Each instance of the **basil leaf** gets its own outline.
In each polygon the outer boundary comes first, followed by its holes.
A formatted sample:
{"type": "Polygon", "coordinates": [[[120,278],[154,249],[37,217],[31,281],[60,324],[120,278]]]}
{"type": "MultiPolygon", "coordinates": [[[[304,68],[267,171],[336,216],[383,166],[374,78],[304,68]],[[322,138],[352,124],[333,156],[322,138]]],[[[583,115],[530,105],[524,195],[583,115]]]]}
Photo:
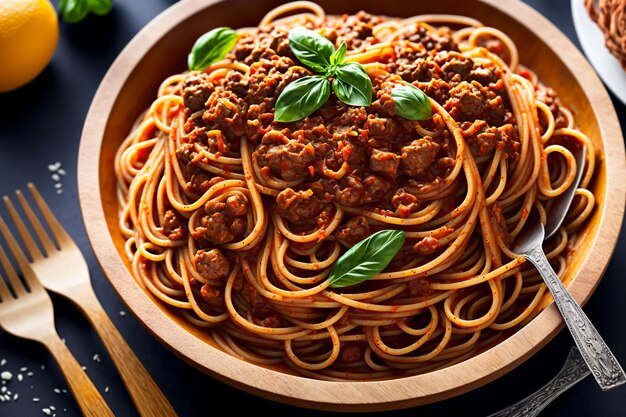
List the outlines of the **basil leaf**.
{"type": "Polygon", "coordinates": [[[324,72],[326,68],[330,65],[330,58],[334,51],[334,46],[330,41],[321,35],[313,31],[300,27],[296,27],[289,32],[289,44],[291,49],[300,62],[317,72],[324,72]]]}
{"type": "Polygon", "coordinates": [[[330,57],[330,63],[331,65],[335,65],[342,64],[345,60],[347,49],[347,45],[345,41],[344,40],[340,46],[330,57]]]}
{"type": "Polygon", "coordinates": [[[89,12],[89,8],[87,2],[84,0],[66,0],[60,2],[59,7],[59,12],[64,22],[69,23],[76,23],[82,20],[86,17],[89,12]]]}
{"type": "Polygon", "coordinates": [[[400,249],[405,241],[405,232],[398,230],[382,230],[361,241],[348,250],[336,261],[331,270],[329,277],[331,287],[345,287],[355,285],[365,281],[381,272],[391,261],[400,249]]]}
{"type": "Polygon", "coordinates": [[[372,98],[372,82],[364,68],[361,64],[355,63],[347,63],[336,70],[335,79],[333,82],[333,90],[337,97],[344,103],[354,106],[370,106],[372,98]]]}
{"type": "Polygon", "coordinates": [[[420,89],[411,84],[406,85],[398,85],[392,89],[392,97],[396,105],[397,114],[409,120],[425,120],[432,117],[432,108],[429,97],[420,89]]]}
{"type": "Polygon", "coordinates": [[[111,0],[86,0],[90,11],[97,15],[105,15],[111,11],[112,5],[111,0]]]}
{"type": "Polygon", "coordinates": [[[309,115],[321,107],[328,99],[330,95],[330,84],[328,80],[321,76],[306,76],[291,83],[283,90],[276,103],[274,120],[278,122],[290,122],[299,120],[309,115]]]}
{"type": "Polygon", "coordinates": [[[202,70],[214,63],[223,59],[227,54],[236,44],[238,37],[237,33],[232,29],[225,27],[221,27],[212,30],[201,36],[195,43],[188,57],[188,66],[190,70],[202,70]]]}

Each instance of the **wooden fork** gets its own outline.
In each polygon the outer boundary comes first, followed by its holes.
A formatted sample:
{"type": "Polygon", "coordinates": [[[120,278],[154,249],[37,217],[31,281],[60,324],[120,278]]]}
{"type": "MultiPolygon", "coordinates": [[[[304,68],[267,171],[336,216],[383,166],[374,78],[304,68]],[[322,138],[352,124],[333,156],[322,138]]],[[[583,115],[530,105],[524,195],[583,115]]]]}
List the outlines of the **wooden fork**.
{"type": "Polygon", "coordinates": [[[172,406],[111,321],[99,302],[93,290],[87,264],[79,248],[58,221],[33,184],[29,182],[28,187],[32,196],[56,242],[56,246],[31,208],[28,202],[20,190],[16,190],[17,197],[43,249],[42,253],[7,195],[3,199],[32,259],[30,265],[44,287],[69,299],[81,310],[101,338],[131,397],[135,406],[142,417],[173,417],[177,416],[172,406]]]}
{"type": "Polygon", "coordinates": [[[19,337],[36,341],[43,344],[54,357],[66,379],[71,390],[84,416],[89,417],[114,417],[113,413],[89,378],[58,335],[54,325],[53,306],[49,296],[36,277],[23,253],[5,224],[4,220],[0,216],[0,230],[15,259],[18,264],[28,288],[23,285],[2,247],[0,245],[0,262],[6,274],[12,289],[12,293],[0,274],[0,326],[7,332],[19,337]]]}

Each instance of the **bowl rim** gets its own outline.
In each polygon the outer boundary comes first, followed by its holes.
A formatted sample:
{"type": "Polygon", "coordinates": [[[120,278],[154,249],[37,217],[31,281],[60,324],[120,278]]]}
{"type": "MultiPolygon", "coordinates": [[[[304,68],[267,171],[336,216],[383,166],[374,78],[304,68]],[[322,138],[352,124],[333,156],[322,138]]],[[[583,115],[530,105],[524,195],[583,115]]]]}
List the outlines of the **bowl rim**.
{"type": "MultiPolygon", "coordinates": [[[[144,292],[138,285],[127,285],[134,281],[116,249],[106,223],[100,187],[99,162],[103,136],[110,112],[128,76],[146,52],[158,42],[161,34],[169,32],[181,21],[224,0],[184,0],[171,6],[148,23],[128,44],[118,56],[102,80],[87,114],[80,142],[78,161],[78,190],[83,219],[92,249],[111,285],[144,327],[165,346],[188,363],[222,381],[250,393],[285,403],[317,409],[347,411],[371,411],[395,409],[429,403],[452,397],[486,384],[514,368],[534,354],[554,337],[564,324],[553,302],[533,320],[513,335],[485,352],[450,367],[420,375],[382,381],[332,382],[311,379],[279,372],[246,362],[210,346],[172,321],[144,292]],[[471,372],[458,372],[459,369],[471,369],[471,372]]],[[[516,20],[524,27],[559,47],[548,45],[561,60],[569,63],[570,70],[587,97],[597,120],[604,147],[612,152],[605,152],[607,198],[600,216],[598,230],[568,289],[581,305],[586,302],[601,279],[616,245],[624,213],[626,196],[626,161],[620,124],[609,96],[592,67],[569,39],[546,18],[523,2],[502,2],[498,0],[478,0],[516,20]]]]}

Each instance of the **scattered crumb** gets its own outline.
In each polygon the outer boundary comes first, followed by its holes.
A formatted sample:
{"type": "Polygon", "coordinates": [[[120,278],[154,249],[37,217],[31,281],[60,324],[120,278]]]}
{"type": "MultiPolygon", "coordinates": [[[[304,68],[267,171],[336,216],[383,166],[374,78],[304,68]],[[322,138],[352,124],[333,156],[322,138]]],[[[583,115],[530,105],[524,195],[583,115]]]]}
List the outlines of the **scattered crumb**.
{"type": "Polygon", "coordinates": [[[66,171],[65,170],[61,168],[61,169],[58,170],[57,173],[62,176],[66,175],[66,171]]]}
{"type": "Polygon", "coordinates": [[[122,309],[119,313],[119,315],[123,317],[126,316],[126,312],[123,310],[122,309]]]}
{"type": "Polygon", "coordinates": [[[25,372],[29,369],[27,367],[23,367],[21,368],[20,369],[21,372],[25,372]]]}
{"type": "Polygon", "coordinates": [[[99,356],[100,355],[96,353],[96,355],[95,353],[92,359],[94,360],[92,361],[99,362],[101,361],[99,356]]]}
{"type": "Polygon", "coordinates": [[[81,366],[81,367],[84,371],[88,369],[87,368],[86,366],[81,366]]]}
{"type": "Polygon", "coordinates": [[[55,182],[54,187],[58,189],[61,188],[62,188],[62,184],[60,183],[56,183],[55,182]]]}
{"type": "Polygon", "coordinates": [[[50,410],[54,411],[57,409],[55,407],[51,405],[49,408],[50,408],[50,410]]]}
{"type": "Polygon", "coordinates": [[[7,360],[3,358],[4,359],[0,360],[0,366],[5,366],[7,362],[7,360]]]}
{"type": "Polygon", "coordinates": [[[66,389],[62,389],[62,393],[67,393],[68,391],[66,389]]]}
{"type": "Polygon", "coordinates": [[[20,372],[17,376],[17,380],[20,382],[24,381],[23,380],[23,376],[20,372]]]}
{"type": "Polygon", "coordinates": [[[64,189],[60,188],[56,190],[57,194],[62,194],[63,190],[64,189]]]}
{"type": "Polygon", "coordinates": [[[52,174],[51,176],[52,180],[56,181],[60,181],[61,178],[60,177],[58,174],[52,174]]]}
{"type": "Polygon", "coordinates": [[[43,363],[41,366],[41,370],[45,370],[45,366],[43,363]]]}
{"type": "Polygon", "coordinates": [[[11,372],[7,371],[2,371],[4,372],[0,373],[0,378],[4,381],[8,381],[12,379],[13,375],[11,372]]]}
{"type": "Polygon", "coordinates": [[[35,374],[31,371],[28,371],[26,375],[30,377],[31,377],[35,374]]]}
{"type": "Polygon", "coordinates": [[[49,416],[52,415],[52,411],[48,408],[43,408],[42,411],[44,414],[49,416]]]}
{"type": "Polygon", "coordinates": [[[51,173],[52,172],[59,170],[61,167],[61,162],[58,161],[52,164],[48,165],[48,169],[51,173]]]}
{"type": "Polygon", "coordinates": [[[107,385],[104,390],[105,393],[108,393],[109,392],[109,388],[107,385]]]}
{"type": "Polygon", "coordinates": [[[31,400],[34,402],[39,402],[40,400],[40,399],[36,397],[31,400]]]}
{"type": "Polygon", "coordinates": [[[62,391],[58,388],[54,388],[54,390],[53,390],[56,394],[60,394],[61,392],[62,391]]]}
{"type": "Polygon", "coordinates": [[[18,397],[18,393],[15,393],[13,397],[13,401],[17,401],[18,397]]]}

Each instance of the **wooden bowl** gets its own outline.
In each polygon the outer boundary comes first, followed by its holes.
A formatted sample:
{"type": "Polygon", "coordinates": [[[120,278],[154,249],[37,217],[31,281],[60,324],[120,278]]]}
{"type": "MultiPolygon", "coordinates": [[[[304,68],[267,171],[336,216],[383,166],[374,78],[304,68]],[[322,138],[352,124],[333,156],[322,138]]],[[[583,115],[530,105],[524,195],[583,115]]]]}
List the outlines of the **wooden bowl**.
{"type": "MultiPolygon", "coordinates": [[[[132,312],[156,338],[190,364],[220,380],[251,393],[275,400],[306,407],[330,410],[371,411],[406,407],[442,400],[486,384],[517,366],[545,345],[564,325],[557,308],[552,304],[521,330],[492,348],[459,364],[421,375],[377,382],[324,382],[290,374],[285,370],[269,369],[245,362],[220,351],[204,333],[158,302],[133,279],[123,252],[124,241],[118,230],[117,207],[113,161],[115,152],[136,118],[154,100],[159,83],[169,75],[185,70],[187,53],[199,35],[214,27],[223,26],[237,27],[256,26],[265,13],[282,2],[278,0],[247,1],[187,0],[173,6],[154,19],[132,40],[115,61],[100,85],[86,119],[79,154],[79,194],[86,227],[94,251],[111,283],[132,312]]],[[[563,103],[572,110],[580,127],[593,141],[599,151],[597,170],[592,188],[597,200],[597,208],[581,235],[582,243],[572,258],[569,289],[579,303],[585,303],[600,280],[615,246],[623,217],[626,192],[626,171],[621,129],[609,96],[589,64],[569,40],[545,18],[521,2],[503,2],[498,0],[429,2],[362,0],[319,0],[329,14],[354,13],[361,9],[371,13],[404,17],[426,13],[443,13],[467,15],[506,32],[519,47],[520,62],[535,70],[541,80],[556,90],[563,103]]]]}

